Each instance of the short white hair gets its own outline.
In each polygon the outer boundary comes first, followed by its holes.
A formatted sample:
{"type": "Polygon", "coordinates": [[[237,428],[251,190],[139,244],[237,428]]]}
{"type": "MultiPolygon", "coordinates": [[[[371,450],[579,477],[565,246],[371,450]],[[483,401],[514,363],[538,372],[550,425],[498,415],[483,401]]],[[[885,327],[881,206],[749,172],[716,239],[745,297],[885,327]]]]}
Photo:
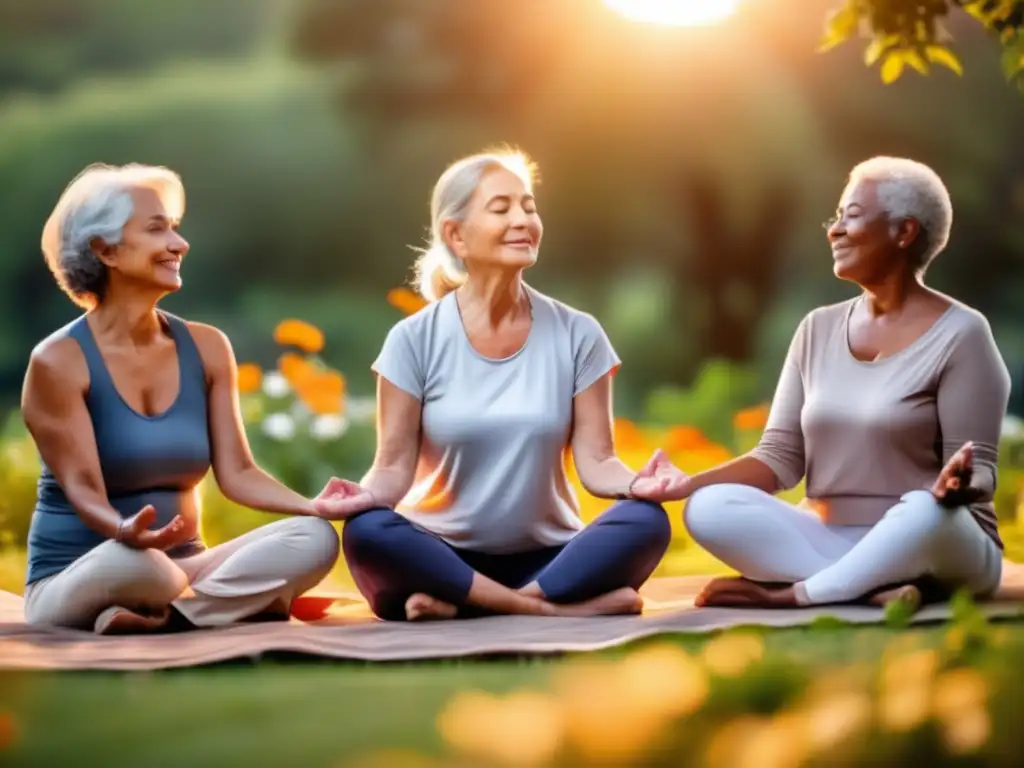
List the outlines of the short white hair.
{"type": "Polygon", "coordinates": [[[445,243],[442,230],[445,220],[464,221],[469,203],[486,173],[497,168],[508,170],[522,179],[528,190],[532,190],[536,175],[536,167],[524,153],[510,148],[502,148],[465,157],[450,165],[442,174],[434,186],[431,203],[431,226],[429,247],[422,250],[414,265],[416,288],[427,301],[436,301],[464,283],[467,277],[464,265],[445,243]]]}
{"type": "Polygon", "coordinates": [[[863,180],[873,182],[876,186],[879,204],[892,222],[910,218],[917,220],[924,236],[922,249],[915,254],[915,269],[922,272],[947,245],[952,225],[953,211],[950,195],[946,186],[938,174],[927,165],[907,158],[880,156],[861,162],[851,171],[849,185],[863,180]]]}
{"type": "Polygon", "coordinates": [[[46,263],[60,286],[76,304],[86,309],[93,307],[103,298],[107,283],[107,268],[92,250],[94,241],[99,240],[108,246],[122,243],[124,227],[131,218],[134,207],[132,191],[141,188],[152,189],[160,196],[169,217],[180,220],[185,210],[185,192],[179,175],[166,167],[135,164],[116,166],[98,163],[87,167],[74,178],[63,192],[43,229],[41,245],[46,263]]]}

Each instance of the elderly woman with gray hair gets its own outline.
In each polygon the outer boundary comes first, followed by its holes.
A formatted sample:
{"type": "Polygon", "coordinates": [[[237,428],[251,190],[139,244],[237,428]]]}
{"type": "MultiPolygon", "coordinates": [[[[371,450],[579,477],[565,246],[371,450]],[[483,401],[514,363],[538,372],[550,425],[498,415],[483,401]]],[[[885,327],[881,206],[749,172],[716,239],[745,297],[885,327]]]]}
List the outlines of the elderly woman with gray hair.
{"type": "Polygon", "coordinates": [[[182,320],[157,308],[158,301],[181,288],[181,266],[189,245],[178,232],[186,197],[178,174],[160,167],[92,165],[77,176],[65,190],[44,229],[41,249],[59,285],[85,313],[40,343],[32,353],[23,392],[23,415],[44,463],[29,535],[25,611],[29,623],[94,629],[98,633],[152,632],[224,625],[254,618],[286,618],[294,599],[320,582],[335,562],[340,548],[337,533],[320,515],[333,510],[330,490],[310,500],[284,487],[254,464],[240,420],[234,356],[228,339],[214,327],[182,320]],[[291,515],[218,546],[206,549],[198,533],[198,484],[211,468],[224,495],[241,505],[291,515]]]}
{"type": "Polygon", "coordinates": [[[390,330],[373,368],[378,375],[378,445],[374,464],[359,484],[338,480],[339,492],[349,495],[342,547],[357,584],[378,616],[392,620],[446,619],[491,613],[579,616],[638,612],[642,605],[637,590],[652,573],[669,545],[671,529],[661,502],[675,493],[683,476],[657,454],[636,473],[616,456],[612,424],[612,378],[621,363],[597,320],[526,285],[522,274],[537,261],[543,229],[534,193],[532,164],[518,152],[504,151],[469,156],[451,165],[436,182],[431,209],[433,242],[416,263],[421,292],[431,303],[390,330]],[[581,483],[595,496],[620,500],[587,526],[580,518],[578,502],[566,475],[566,458],[570,451],[581,483]]]}
{"type": "Polygon", "coordinates": [[[800,324],[788,352],[763,436],[753,452],[685,481],[685,523],[696,542],[742,575],[712,581],[697,600],[700,605],[784,607],[867,600],[877,603],[897,599],[919,604],[922,584],[937,588],[940,595],[961,587],[980,597],[992,593],[1001,581],[1002,546],[992,502],[996,482],[998,441],[1009,397],[1009,377],[986,319],[978,312],[924,285],[925,269],[948,242],[953,210],[945,185],[932,169],[905,158],[877,157],[854,167],[828,231],[836,276],[862,288],[857,298],[813,310],[800,324]],[[774,497],[775,492],[792,488],[806,477],[806,499],[798,508],[774,497]]]}

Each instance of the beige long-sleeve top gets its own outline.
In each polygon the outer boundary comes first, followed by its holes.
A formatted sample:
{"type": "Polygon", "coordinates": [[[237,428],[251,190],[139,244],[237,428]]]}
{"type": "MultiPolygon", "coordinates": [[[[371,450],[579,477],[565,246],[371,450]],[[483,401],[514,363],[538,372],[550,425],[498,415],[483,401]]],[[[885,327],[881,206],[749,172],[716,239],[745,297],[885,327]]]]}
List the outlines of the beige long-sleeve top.
{"type": "Polygon", "coordinates": [[[873,525],[908,491],[931,487],[948,458],[968,440],[974,443],[972,484],[985,494],[970,510],[984,530],[1002,547],[992,500],[996,485],[998,443],[1011,389],[1009,375],[984,315],[956,302],[923,334],[902,351],[874,362],[859,361],[850,353],[847,324],[858,298],[813,310],[801,322],[788,351],[762,439],[751,454],[771,468],[783,489],[791,489],[806,477],[806,502],[826,523],[840,525],[873,525]]]}

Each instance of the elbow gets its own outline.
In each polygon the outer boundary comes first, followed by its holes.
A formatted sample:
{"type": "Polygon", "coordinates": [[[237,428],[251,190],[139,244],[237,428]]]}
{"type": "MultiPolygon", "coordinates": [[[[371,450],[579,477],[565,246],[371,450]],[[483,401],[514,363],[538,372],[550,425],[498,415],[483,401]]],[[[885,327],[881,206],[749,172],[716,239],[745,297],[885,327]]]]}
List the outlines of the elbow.
{"type": "Polygon", "coordinates": [[[256,468],[255,463],[247,466],[229,467],[218,467],[214,464],[213,471],[214,478],[221,493],[225,498],[232,502],[245,505],[247,496],[245,490],[249,485],[248,476],[256,468]]]}
{"type": "Polygon", "coordinates": [[[803,478],[804,472],[804,460],[802,455],[792,453],[787,451],[777,450],[761,444],[747,455],[756,460],[764,469],[765,485],[772,488],[771,492],[787,491],[797,486],[803,478]]]}

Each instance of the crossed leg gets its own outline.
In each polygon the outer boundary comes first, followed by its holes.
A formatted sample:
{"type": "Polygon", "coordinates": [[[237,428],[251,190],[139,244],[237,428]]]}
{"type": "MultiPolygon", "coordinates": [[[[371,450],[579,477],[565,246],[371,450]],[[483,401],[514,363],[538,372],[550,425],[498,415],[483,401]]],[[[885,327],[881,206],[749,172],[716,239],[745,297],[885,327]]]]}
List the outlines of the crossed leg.
{"type": "Polygon", "coordinates": [[[931,579],[950,589],[965,587],[979,597],[996,590],[1001,576],[1002,554],[965,508],[945,509],[927,491],[913,491],[906,494],[871,528],[827,526],[816,517],[753,487],[737,485],[720,485],[703,488],[692,496],[685,511],[686,526],[697,543],[742,574],[742,579],[714,581],[698,600],[703,605],[738,605],[785,606],[851,602],[870,597],[907,598],[905,586],[921,579],[931,579]]]}
{"type": "Polygon", "coordinates": [[[345,555],[358,587],[377,616],[388,621],[473,615],[481,609],[492,613],[580,616],[639,611],[638,587],[650,576],[666,550],[672,533],[665,511],[658,505],[628,500],[614,505],[564,547],[521,555],[525,568],[509,568],[507,564],[491,569],[488,563],[509,557],[460,552],[390,509],[373,509],[347,520],[342,537],[345,555]],[[500,570],[506,573],[496,579],[490,576],[500,570]],[[508,576],[517,570],[526,577],[508,576]]]}
{"type": "Polygon", "coordinates": [[[60,572],[30,585],[26,592],[26,619],[31,624],[93,629],[106,633],[162,630],[176,613],[190,627],[223,626],[259,616],[287,617],[292,600],[322,581],[336,560],[339,549],[338,535],[328,522],[314,518],[292,517],[265,525],[233,540],[188,558],[172,559],[161,551],[133,549],[110,540],[101,544],[60,572]]]}

